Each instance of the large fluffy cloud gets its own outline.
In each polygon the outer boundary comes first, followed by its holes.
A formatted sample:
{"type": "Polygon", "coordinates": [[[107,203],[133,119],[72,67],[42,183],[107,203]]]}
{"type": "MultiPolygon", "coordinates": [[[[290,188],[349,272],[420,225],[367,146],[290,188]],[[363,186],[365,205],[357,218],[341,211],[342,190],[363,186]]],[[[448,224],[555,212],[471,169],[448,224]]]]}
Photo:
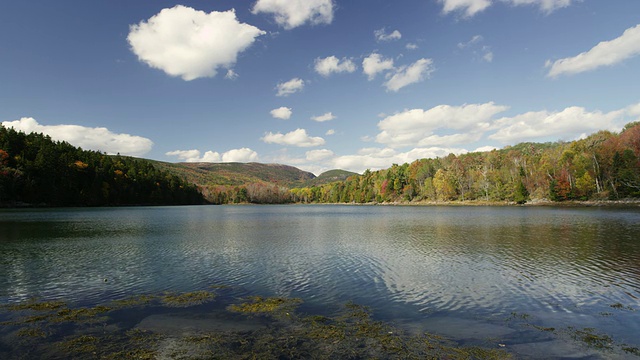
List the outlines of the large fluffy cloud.
{"type": "Polygon", "coordinates": [[[303,90],[305,84],[303,80],[298,78],[294,78],[284,83],[279,83],[276,87],[277,93],[276,95],[280,97],[285,97],[287,96],[303,90]]]}
{"type": "Polygon", "coordinates": [[[42,125],[32,118],[22,118],[19,120],[2,122],[3,126],[27,133],[35,132],[49,135],[53,140],[60,141],[66,141],[72,145],[86,149],[105,152],[111,154],[119,153],[123,155],[136,156],[140,156],[144,155],[150,151],[153,145],[152,141],[143,137],[126,134],[120,134],[112,132],[106,128],[102,127],[91,128],[77,125],[42,125]]]}
{"type": "Polygon", "coordinates": [[[435,70],[431,59],[422,58],[410,65],[398,68],[393,74],[389,74],[388,78],[384,85],[386,86],[387,90],[395,92],[408,85],[420,82],[429,77],[431,73],[435,70]]]}
{"type": "Polygon", "coordinates": [[[281,108],[274,109],[270,111],[271,116],[274,118],[286,120],[290,119],[290,118],[292,114],[292,109],[287,107],[279,107],[281,108]]]}
{"type": "Polygon", "coordinates": [[[525,141],[541,141],[550,140],[554,141],[559,139],[572,140],[591,133],[604,129],[615,131],[627,122],[638,120],[637,107],[640,103],[626,108],[605,113],[598,111],[589,111],[582,107],[572,106],[556,112],[545,111],[529,112],[511,117],[507,117],[496,120],[494,126],[498,130],[493,134],[488,139],[494,139],[506,144],[510,144],[525,141]]]}
{"type": "Polygon", "coordinates": [[[300,129],[300,128],[285,134],[268,132],[262,139],[265,143],[279,144],[282,145],[288,145],[300,147],[312,147],[317,146],[324,145],[325,141],[322,137],[312,137],[308,135],[305,129],[300,129]]]}
{"type": "Polygon", "coordinates": [[[376,136],[376,141],[391,147],[422,146],[430,146],[450,144],[464,144],[468,142],[478,140],[478,134],[491,128],[491,119],[495,115],[508,109],[507,107],[497,105],[492,102],[481,104],[469,104],[460,106],[440,105],[427,110],[419,109],[407,110],[387,117],[378,123],[378,128],[382,131],[376,136]],[[444,129],[458,131],[455,135],[440,136],[433,133],[437,130],[444,129]]]}
{"type": "Polygon", "coordinates": [[[133,52],[138,56],[139,60],[172,76],[179,76],[188,81],[204,77],[214,77],[217,73],[218,68],[230,68],[235,64],[239,53],[247,49],[255,40],[259,36],[266,33],[256,27],[238,22],[234,10],[207,13],[184,6],[178,5],[172,8],[166,8],[147,20],[131,26],[127,39],[133,52]]]}
{"type": "Polygon", "coordinates": [[[325,58],[316,58],[314,68],[316,72],[326,77],[334,73],[340,73],[344,72],[351,73],[356,70],[356,66],[352,60],[344,58],[341,60],[334,56],[330,56],[325,58]]]}
{"type": "Polygon", "coordinates": [[[549,69],[548,76],[553,77],[565,74],[574,74],[592,70],[600,67],[613,65],[640,54],[640,25],[636,25],[635,27],[627,29],[621,36],[613,40],[601,42],[588,51],[582,53],[577,56],[561,59],[554,62],[548,61],[546,65],[549,69]]]}
{"type": "Polygon", "coordinates": [[[258,160],[258,154],[254,151],[248,148],[242,148],[240,149],[233,149],[226,152],[221,155],[218,152],[210,151],[205,152],[205,154],[201,156],[201,152],[198,150],[179,150],[168,152],[164,155],[170,156],[174,156],[183,161],[188,162],[252,162],[258,160]]]}
{"type": "Polygon", "coordinates": [[[319,24],[330,24],[333,19],[333,0],[258,0],[251,11],[255,14],[262,13],[273,14],[276,22],[286,29],[292,29],[307,23],[314,25],[319,24]]]}
{"type": "Polygon", "coordinates": [[[427,148],[415,148],[409,151],[401,152],[388,148],[369,148],[361,149],[358,154],[339,156],[330,159],[329,163],[332,168],[346,169],[360,173],[367,169],[375,170],[387,168],[394,164],[410,163],[418,159],[443,157],[451,153],[459,154],[466,153],[468,150],[457,148],[431,147],[427,148]]]}

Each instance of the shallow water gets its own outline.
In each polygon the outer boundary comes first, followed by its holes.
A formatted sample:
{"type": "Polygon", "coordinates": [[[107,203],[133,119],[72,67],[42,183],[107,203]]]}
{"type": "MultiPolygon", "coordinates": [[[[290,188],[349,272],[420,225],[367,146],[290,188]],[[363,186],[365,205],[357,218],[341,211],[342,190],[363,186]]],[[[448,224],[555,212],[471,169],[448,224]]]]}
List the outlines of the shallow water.
{"type": "Polygon", "coordinates": [[[593,328],[632,348],[640,345],[640,209],[608,208],[319,206],[224,206],[24,210],[0,210],[0,304],[23,301],[35,297],[45,300],[63,299],[81,305],[94,305],[139,294],[194,291],[218,284],[231,285],[240,294],[303,298],[303,311],[330,314],[347,301],[369,306],[376,317],[415,332],[430,331],[469,343],[486,338],[499,338],[525,356],[575,356],[581,352],[545,333],[522,326],[593,328]]]}

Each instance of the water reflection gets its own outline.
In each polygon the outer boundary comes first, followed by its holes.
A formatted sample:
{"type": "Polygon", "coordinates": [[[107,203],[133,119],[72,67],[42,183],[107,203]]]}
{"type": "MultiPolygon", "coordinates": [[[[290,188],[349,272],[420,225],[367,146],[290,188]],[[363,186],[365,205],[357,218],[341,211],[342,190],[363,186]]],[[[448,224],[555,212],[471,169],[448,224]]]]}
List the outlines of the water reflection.
{"type": "Polygon", "coordinates": [[[36,296],[46,299],[62,298],[91,303],[123,298],[132,294],[198,290],[217,283],[242,287],[255,294],[302,297],[310,305],[337,305],[349,300],[371,306],[382,318],[422,320],[432,316],[503,318],[513,312],[534,314],[545,321],[555,322],[568,316],[574,322],[607,326],[620,333],[640,334],[640,315],[630,311],[625,317],[605,318],[597,314],[610,311],[613,303],[640,309],[640,211],[613,209],[499,208],[307,206],[229,206],[225,207],[202,207],[0,211],[0,302],[13,302],[36,296]]]}

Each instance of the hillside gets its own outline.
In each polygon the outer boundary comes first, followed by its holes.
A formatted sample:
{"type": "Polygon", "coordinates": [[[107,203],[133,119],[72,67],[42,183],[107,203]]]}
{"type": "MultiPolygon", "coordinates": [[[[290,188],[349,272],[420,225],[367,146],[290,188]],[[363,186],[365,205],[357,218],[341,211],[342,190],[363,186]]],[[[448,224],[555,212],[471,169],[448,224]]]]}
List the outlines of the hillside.
{"type": "Polygon", "coordinates": [[[123,156],[110,156],[99,152],[82,150],[67,143],[54,141],[48,136],[36,133],[27,134],[0,126],[0,206],[100,206],[201,204],[205,202],[202,195],[196,187],[179,177],[155,168],[150,161],[123,156]]]}
{"type": "Polygon", "coordinates": [[[170,172],[185,179],[189,182],[202,186],[216,186],[220,185],[229,186],[238,186],[262,182],[281,185],[288,187],[300,186],[306,184],[311,180],[316,178],[314,174],[296,168],[291,166],[276,164],[248,163],[177,163],[153,162],[157,167],[170,172]]]}
{"type": "Polygon", "coordinates": [[[319,186],[330,183],[338,181],[345,181],[349,176],[359,175],[358,173],[337,169],[333,169],[335,170],[330,170],[323,173],[313,179],[306,182],[305,186],[319,186]]]}

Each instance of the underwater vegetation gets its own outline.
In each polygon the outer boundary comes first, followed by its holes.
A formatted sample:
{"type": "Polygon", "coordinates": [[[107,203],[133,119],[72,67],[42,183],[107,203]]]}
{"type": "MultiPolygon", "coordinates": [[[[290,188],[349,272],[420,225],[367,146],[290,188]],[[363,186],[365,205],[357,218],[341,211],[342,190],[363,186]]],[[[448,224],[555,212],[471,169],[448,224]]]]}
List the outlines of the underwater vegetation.
{"type": "MultiPolygon", "coordinates": [[[[90,307],[74,307],[63,301],[38,301],[34,299],[22,303],[0,306],[0,319],[10,319],[0,323],[0,359],[48,358],[53,359],[230,359],[500,359],[514,359],[518,356],[497,339],[488,339],[480,346],[469,346],[441,336],[425,332],[409,334],[402,329],[375,319],[370,309],[352,302],[346,303],[332,316],[303,314],[297,310],[304,300],[296,298],[251,296],[242,298],[219,296],[215,291],[223,291],[228,287],[214,286],[206,290],[183,293],[164,293],[156,295],[140,295],[90,307]],[[155,317],[155,322],[146,321],[155,317]]],[[[590,328],[578,329],[570,327],[561,329],[549,328],[523,322],[533,320],[530,315],[513,313],[506,321],[521,321],[523,325],[549,335],[566,337],[589,348],[604,352],[618,350],[630,356],[640,356],[640,350],[632,346],[617,343],[607,335],[590,328]]]]}

